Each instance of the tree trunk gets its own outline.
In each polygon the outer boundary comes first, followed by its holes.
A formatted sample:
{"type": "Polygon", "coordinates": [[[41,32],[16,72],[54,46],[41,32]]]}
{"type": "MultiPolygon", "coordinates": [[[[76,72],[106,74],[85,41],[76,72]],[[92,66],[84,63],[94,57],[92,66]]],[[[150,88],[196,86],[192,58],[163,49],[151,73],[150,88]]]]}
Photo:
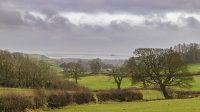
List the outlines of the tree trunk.
{"type": "Polygon", "coordinates": [[[121,87],[121,83],[117,83],[117,87],[120,91],[121,87]]]}
{"type": "Polygon", "coordinates": [[[78,81],[78,78],[76,73],[74,79],[75,77],[75,82],[77,85],[78,81]]]}
{"type": "Polygon", "coordinates": [[[76,85],[78,82],[76,77],[75,80],[76,85]]]}
{"type": "Polygon", "coordinates": [[[143,88],[146,88],[147,86],[146,81],[145,80],[141,81],[143,82],[143,88]]]}
{"type": "Polygon", "coordinates": [[[166,86],[162,84],[160,84],[160,88],[165,98],[166,99],[170,99],[170,97],[166,89],[166,86]]]}

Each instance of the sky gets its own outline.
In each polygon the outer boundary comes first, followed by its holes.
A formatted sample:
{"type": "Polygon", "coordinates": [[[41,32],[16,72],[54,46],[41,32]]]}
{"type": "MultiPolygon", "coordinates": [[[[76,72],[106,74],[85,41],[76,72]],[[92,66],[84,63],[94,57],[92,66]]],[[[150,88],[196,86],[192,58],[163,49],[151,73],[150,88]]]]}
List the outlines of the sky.
{"type": "Polygon", "coordinates": [[[94,56],[103,55],[101,56],[118,55],[125,57],[130,56],[135,48],[146,47],[166,48],[181,43],[200,42],[200,0],[0,0],[0,49],[13,51],[17,51],[31,53],[39,53],[51,56],[58,56],[79,55],[90,55],[94,56]]]}

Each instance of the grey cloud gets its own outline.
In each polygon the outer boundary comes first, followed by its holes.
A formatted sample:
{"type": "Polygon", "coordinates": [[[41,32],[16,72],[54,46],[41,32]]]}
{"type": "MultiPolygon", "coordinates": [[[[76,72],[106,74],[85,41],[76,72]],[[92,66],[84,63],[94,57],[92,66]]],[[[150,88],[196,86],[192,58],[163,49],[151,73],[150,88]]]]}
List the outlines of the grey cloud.
{"type": "Polygon", "coordinates": [[[20,14],[15,11],[11,11],[5,10],[0,8],[0,24],[3,25],[19,25],[23,23],[22,18],[21,20],[20,14]]]}
{"type": "Polygon", "coordinates": [[[192,27],[190,28],[196,28],[194,29],[199,28],[200,28],[200,22],[194,18],[192,17],[190,17],[184,20],[187,22],[188,26],[192,27]]]}
{"type": "Polygon", "coordinates": [[[1,0],[0,3],[0,48],[14,50],[18,51],[22,50],[31,51],[45,51],[76,52],[120,52],[131,53],[135,48],[142,47],[167,47],[182,42],[198,42],[200,33],[199,30],[199,22],[194,18],[189,18],[182,20],[189,24],[182,28],[168,22],[154,21],[146,21],[144,26],[139,26],[133,27],[127,22],[122,22],[120,23],[113,21],[106,27],[85,25],[77,26],[70,23],[68,19],[58,16],[58,12],[62,11],[83,12],[88,12],[92,13],[97,12],[108,12],[112,13],[123,12],[141,14],[146,14],[154,12],[159,13],[165,12],[170,11],[190,11],[194,12],[199,11],[200,4],[198,0],[151,0],[151,2],[148,0],[1,0]],[[50,22],[35,18],[31,15],[27,13],[30,11],[37,11],[45,14],[50,22]],[[25,18],[34,22],[35,23],[28,23],[22,20],[19,10],[21,10],[26,12],[25,18]]]}
{"type": "Polygon", "coordinates": [[[54,12],[68,10],[68,11],[95,12],[104,12],[102,11],[109,12],[121,12],[119,11],[125,12],[142,13],[146,13],[155,12],[184,10],[189,11],[199,11],[200,4],[200,0],[150,0],[152,1],[146,0],[16,0],[3,0],[0,2],[9,2],[13,4],[18,8],[29,10],[38,10],[46,12],[50,14],[54,12]]]}
{"type": "Polygon", "coordinates": [[[68,30],[64,29],[56,30],[47,30],[43,28],[38,28],[37,26],[31,27],[26,26],[19,28],[21,29],[16,29],[10,33],[9,29],[1,30],[0,35],[1,33],[1,38],[0,47],[2,48],[6,48],[18,50],[24,49],[22,50],[39,51],[47,51],[78,52],[132,52],[134,48],[141,47],[167,47],[175,44],[181,42],[188,42],[193,41],[195,42],[199,40],[199,33],[198,29],[193,29],[189,27],[181,30],[174,30],[170,28],[151,28],[151,29],[144,27],[125,28],[124,25],[120,26],[114,25],[116,26],[111,26],[106,28],[85,26],[80,27],[70,26],[75,28],[68,30]],[[122,31],[119,30],[119,27],[124,30],[122,31]]]}

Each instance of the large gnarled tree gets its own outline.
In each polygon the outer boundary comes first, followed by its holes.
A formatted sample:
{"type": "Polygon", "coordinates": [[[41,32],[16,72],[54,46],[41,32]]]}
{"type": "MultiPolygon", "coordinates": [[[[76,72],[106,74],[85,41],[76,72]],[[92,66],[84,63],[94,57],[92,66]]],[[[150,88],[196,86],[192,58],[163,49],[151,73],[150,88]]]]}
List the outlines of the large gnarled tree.
{"type": "Polygon", "coordinates": [[[137,66],[141,69],[141,73],[146,76],[145,77],[146,82],[153,84],[159,85],[160,88],[165,98],[169,100],[170,96],[168,93],[166,88],[172,86],[186,87],[190,87],[191,86],[190,83],[192,82],[193,78],[188,73],[184,72],[185,68],[184,69],[184,64],[181,57],[179,53],[172,51],[174,50],[168,49],[163,49],[145,48],[141,48],[136,50],[135,49],[135,54],[137,57],[137,66]]]}

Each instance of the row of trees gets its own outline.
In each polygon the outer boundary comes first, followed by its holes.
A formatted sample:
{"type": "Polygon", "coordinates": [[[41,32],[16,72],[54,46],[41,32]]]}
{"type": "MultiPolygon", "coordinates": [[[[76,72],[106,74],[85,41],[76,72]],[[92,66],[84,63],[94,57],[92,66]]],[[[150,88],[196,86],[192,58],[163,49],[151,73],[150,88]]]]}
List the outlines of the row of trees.
{"type": "Polygon", "coordinates": [[[184,43],[183,44],[179,44],[173,47],[173,48],[175,51],[180,53],[182,58],[183,58],[184,62],[187,63],[200,63],[200,45],[196,43],[192,43],[188,44],[184,43]]]}
{"type": "Polygon", "coordinates": [[[75,83],[77,83],[80,76],[84,74],[97,74],[101,72],[102,72],[103,68],[104,70],[108,70],[114,68],[114,66],[112,65],[103,63],[102,60],[97,58],[98,59],[95,59],[88,61],[88,64],[90,68],[90,71],[86,70],[85,67],[85,63],[81,62],[82,61],[75,62],[65,63],[61,64],[62,69],[63,68],[65,76],[68,77],[73,77],[75,81],[75,83]]]}
{"type": "Polygon", "coordinates": [[[82,59],[72,62],[65,63],[67,62],[65,62],[60,65],[61,68],[65,69],[69,63],[76,63],[80,65],[81,65],[83,71],[85,72],[89,72],[95,74],[99,73],[100,72],[106,72],[106,70],[113,68],[113,65],[112,64],[108,64],[104,62],[101,59],[97,58],[98,59],[87,60],[89,61],[84,60],[80,60],[82,59]]]}
{"type": "Polygon", "coordinates": [[[47,63],[46,62],[33,59],[32,59],[25,55],[20,53],[11,53],[7,51],[0,51],[0,84],[1,86],[14,87],[39,87],[43,86],[48,83],[54,74],[54,71],[52,71],[51,66],[47,63]]]}

